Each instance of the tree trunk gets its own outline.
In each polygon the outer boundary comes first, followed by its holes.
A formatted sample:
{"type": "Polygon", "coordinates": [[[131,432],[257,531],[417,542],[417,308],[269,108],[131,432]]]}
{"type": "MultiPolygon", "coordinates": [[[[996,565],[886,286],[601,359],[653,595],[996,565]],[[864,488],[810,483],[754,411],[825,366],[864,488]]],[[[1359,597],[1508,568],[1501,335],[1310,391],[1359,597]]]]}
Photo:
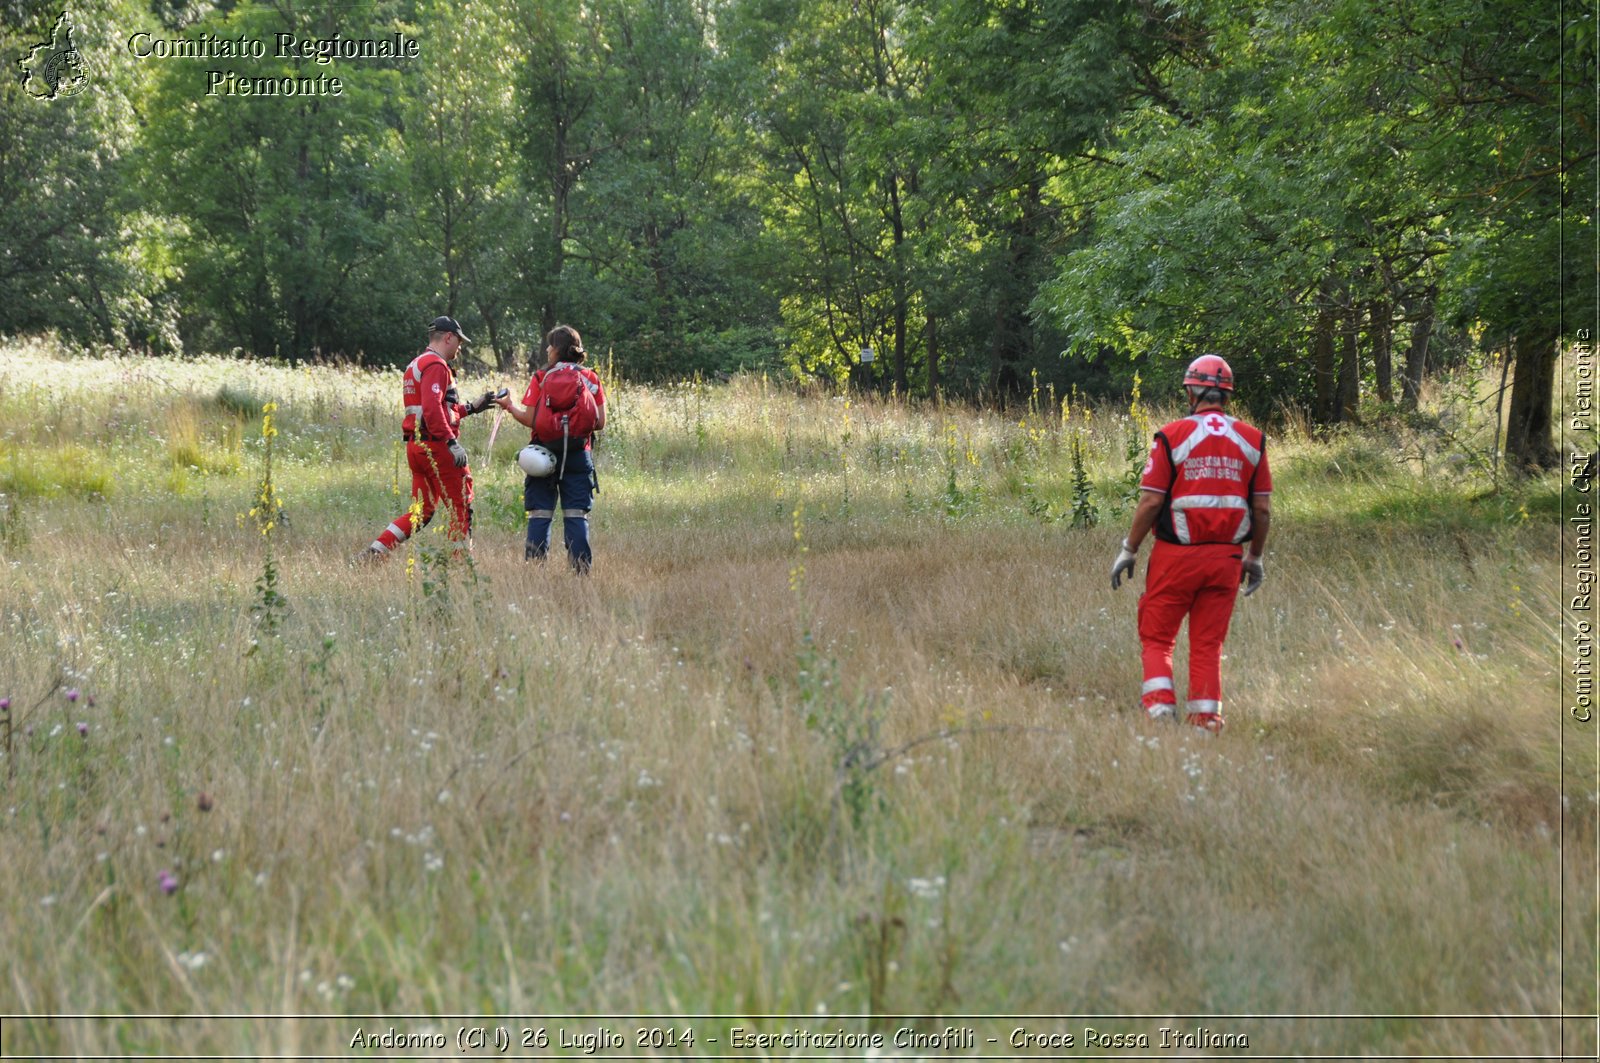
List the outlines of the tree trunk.
{"type": "Polygon", "coordinates": [[[894,365],[894,387],[896,395],[903,397],[908,389],[907,356],[907,309],[904,295],[897,292],[893,325],[894,365]]]}
{"type": "Polygon", "coordinates": [[[1392,310],[1387,300],[1377,300],[1369,307],[1369,329],[1372,345],[1378,401],[1386,405],[1393,404],[1392,371],[1392,310]]]}
{"type": "MultiPolygon", "coordinates": [[[[541,341],[557,325],[555,304],[564,265],[564,239],[567,221],[568,196],[570,189],[565,159],[558,159],[552,171],[552,206],[550,258],[550,269],[547,279],[544,304],[541,309],[541,341]]],[[[558,152],[564,151],[564,136],[558,134],[558,152]]]]}
{"type": "Polygon", "coordinates": [[[446,305],[444,313],[452,317],[458,317],[459,277],[459,267],[456,236],[456,222],[453,190],[446,188],[443,192],[444,207],[441,222],[442,255],[446,281],[446,305]]]}
{"type": "MultiPolygon", "coordinates": [[[[1437,287],[1430,286],[1423,293],[1407,353],[1405,370],[1402,382],[1402,407],[1413,411],[1417,406],[1426,367],[1427,357],[1434,321],[1437,287]]],[[[1411,316],[1414,304],[1412,300],[1406,299],[1407,317],[1411,316]]]]}
{"type": "Polygon", "coordinates": [[[645,223],[643,234],[647,250],[647,262],[655,284],[655,326],[662,336],[671,340],[673,331],[671,308],[670,278],[660,228],[653,218],[645,223]]]}
{"type": "Polygon", "coordinates": [[[557,323],[557,301],[564,265],[564,241],[567,230],[569,198],[575,175],[572,161],[568,157],[568,132],[572,118],[568,112],[565,95],[565,71],[558,68],[552,97],[553,131],[552,157],[550,161],[551,205],[549,259],[541,312],[541,350],[544,338],[557,323]]]}
{"type": "Polygon", "coordinates": [[[903,396],[908,390],[906,335],[908,308],[908,286],[906,278],[905,253],[906,234],[899,192],[900,179],[898,173],[890,172],[888,182],[891,207],[895,276],[893,285],[894,297],[894,368],[894,386],[898,394],[903,396]]]}
{"type": "Polygon", "coordinates": [[[1349,302],[1348,290],[1344,295],[1345,305],[1341,315],[1343,327],[1340,339],[1341,355],[1338,373],[1338,401],[1337,420],[1343,423],[1356,423],[1359,419],[1360,380],[1361,372],[1358,336],[1360,325],[1360,313],[1356,306],[1349,302]]]}
{"type": "Polygon", "coordinates": [[[990,337],[990,364],[988,376],[988,383],[990,391],[990,400],[1000,405],[1001,384],[1004,371],[1005,315],[1003,308],[997,306],[990,337]]]}
{"type": "Polygon", "coordinates": [[[1328,301],[1328,287],[1323,285],[1312,340],[1312,356],[1315,386],[1315,400],[1312,418],[1314,424],[1331,424],[1336,418],[1336,384],[1335,347],[1333,331],[1334,319],[1333,310],[1328,301]]]}
{"type": "Polygon", "coordinates": [[[502,345],[500,335],[500,315],[497,307],[488,306],[481,301],[477,304],[480,316],[484,321],[488,336],[488,343],[494,357],[496,368],[501,372],[509,372],[515,368],[515,350],[509,346],[502,345]]]}
{"type": "Polygon", "coordinates": [[[1514,376],[1512,384],[1506,440],[1506,459],[1508,468],[1515,473],[1526,474],[1552,467],[1559,456],[1552,440],[1553,416],[1553,396],[1557,358],[1555,330],[1543,325],[1531,325],[1519,331],[1514,340],[1514,376]]]}
{"type": "Polygon", "coordinates": [[[937,397],[940,382],[939,365],[937,319],[933,313],[929,312],[926,317],[924,330],[925,336],[927,378],[927,392],[930,399],[937,397]]]}
{"type": "Polygon", "coordinates": [[[475,296],[473,304],[484,324],[488,334],[488,344],[493,355],[496,367],[501,373],[515,369],[515,344],[502,342],[502,334],[504,303],[500,298],[488,298],[485,294],[488,290],[482,281],[476,257],[468,257],[465,263],[465,271],[471,283],[471,288],[475,296]]]}

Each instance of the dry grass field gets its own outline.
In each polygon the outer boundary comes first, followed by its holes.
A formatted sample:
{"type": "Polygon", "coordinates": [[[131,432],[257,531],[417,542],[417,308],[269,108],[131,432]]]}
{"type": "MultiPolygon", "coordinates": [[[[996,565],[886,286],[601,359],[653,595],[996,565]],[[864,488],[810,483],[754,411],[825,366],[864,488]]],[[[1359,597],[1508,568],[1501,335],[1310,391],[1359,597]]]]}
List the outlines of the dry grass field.
{"type": "MultiPolygon", "coordinates": [[[[1188,1053],[1455,1056],[1594,1055],[1594,1023],[1528,1017],[1594,1013],[1596,766],[1594,732],[1569,722],[1562,706],[1560,482],[1493,489],[1471,456],[1489,428],[1437,406],[1450,444],[1406,428],[1361,429],[1318,441],[1291,426],[1270,435],[1277,491],[1267,584],[1239,605],[1223,665],[1229,728],[1220,738],[1152,727],[1135,712],[1140,681],[1134,589],[1112,593],[1108,567],[1125,528],[1129,440],[1143,437],[1129,410],[1068,408],[1055,396],[1009,414],[795,394],[761,380],[642,388],[614,379],[600,455],[594,570],[522,561],[520,435],[508,422],[489,451],[490,415],[469,421],[478,529],[471,562],[452,556],[436,527],[375,569],[348,560],[404,508],[395,374],[192,361],[69,358],[44,344],[10,343],[0,392],[0,696],[9,699],[10,739],[0,766],[0,1048],[8,1055],[398,1055],[350,1050],[352,1034],[388,1030],[454,1033],[465,1021],[386,1016],[802,1015],[816,1028],[892,1034],[967,1024],[994,1055],[1018,1027],[1072,1032],[1073,1047],[1015,1051],[1116,1055],[1083,1042],[1084,1027],[1156,1036],[1162,1026],[1248,1037],[1250,1047],[1190,1047],[1188,1053]],[[264,462],[261,405],[274,402],[272,485],[285,508],[267,535],[248,511],[257,503],[264,462]],[[1077,439],[1100,522],[1073,527],[1072,444],[1077,439]],[[1008,1013],[1146,1018],[959,1019],[1008,1013]]],[[[685,1020],[701,1040],[692,1048],[632,1047],[665,1058],[787,1052],[734,1050],[727,1029],[790,1030],[801,1019],[685,1020]]]]}

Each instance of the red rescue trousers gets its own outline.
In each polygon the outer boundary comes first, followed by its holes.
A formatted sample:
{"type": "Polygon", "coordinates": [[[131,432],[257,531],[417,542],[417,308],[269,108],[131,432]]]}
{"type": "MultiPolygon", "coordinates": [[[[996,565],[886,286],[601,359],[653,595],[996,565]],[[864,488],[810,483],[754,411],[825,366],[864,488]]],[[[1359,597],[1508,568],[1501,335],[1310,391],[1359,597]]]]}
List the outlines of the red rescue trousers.
{"type": "Polygon", "coordinates": [[[1157,540],[1151,553],[1144,592],[1138,603],[1138,630],[1142,645],[1143,674],[1142,701],[1147,711],[1158,706],[1176,706],[1172,661],[1173,650],[1182,621],[1188,615],[1190,650],[1187,713],[1222,713],[1220,658],[1240,584],[1243,545],[1232,544],[1177,545],[1157,540]]]}
{"type": "Polygon", "coordinates": [[[406,444],[407,461],[412,473],[412,499],[422,498],[421,519],[414,519],[412,508],[398,517],[376,540],[386,550],[391,550],[430,522],[441,500],[448,501],[451,512],[447,535],[452,540],[461,541],[470,538],[473,494],[473,483],[467,467],[457,467],[445,441],[411,441],[406,444]]]}

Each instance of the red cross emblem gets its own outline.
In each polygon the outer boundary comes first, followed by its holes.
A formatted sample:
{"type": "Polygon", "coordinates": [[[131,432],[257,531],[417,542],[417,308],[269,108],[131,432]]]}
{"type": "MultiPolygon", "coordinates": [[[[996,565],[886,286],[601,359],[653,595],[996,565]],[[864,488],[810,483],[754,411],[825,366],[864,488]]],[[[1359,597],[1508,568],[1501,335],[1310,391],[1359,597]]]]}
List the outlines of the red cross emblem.
{"type": "Polygon", "coordinates": [[[1203,422],[1212,434],[1222,434],[1226,423],[1219,415],[1213,414],[1208,417],[1203,422]]]}

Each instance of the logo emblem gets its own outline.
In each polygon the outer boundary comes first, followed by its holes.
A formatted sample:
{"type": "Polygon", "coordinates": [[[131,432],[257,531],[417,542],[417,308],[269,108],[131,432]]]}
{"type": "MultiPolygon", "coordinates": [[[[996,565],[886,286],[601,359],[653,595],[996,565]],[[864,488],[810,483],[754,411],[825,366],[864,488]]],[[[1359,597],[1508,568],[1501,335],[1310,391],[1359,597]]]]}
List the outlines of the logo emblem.
{"type": "Polygon", "coordinates": [[[75,26],[64,9],[53,28],[50,41],[37,44],[29,50],[27,57],[18,61],[23,71],[23,88],[35,98],[48,100],[78,95],[88,86],[87,67],[83,57],[73,44],[72,35],[75,26]]]}
{"type": "Polygon", "coordinates": [[[1211,414],[1204,419],[1203,423],[1209,433],[1213,435],[1222,435],[1225,431],[1227,423],[1223,418],[1216,414],[1211,414]]]}

